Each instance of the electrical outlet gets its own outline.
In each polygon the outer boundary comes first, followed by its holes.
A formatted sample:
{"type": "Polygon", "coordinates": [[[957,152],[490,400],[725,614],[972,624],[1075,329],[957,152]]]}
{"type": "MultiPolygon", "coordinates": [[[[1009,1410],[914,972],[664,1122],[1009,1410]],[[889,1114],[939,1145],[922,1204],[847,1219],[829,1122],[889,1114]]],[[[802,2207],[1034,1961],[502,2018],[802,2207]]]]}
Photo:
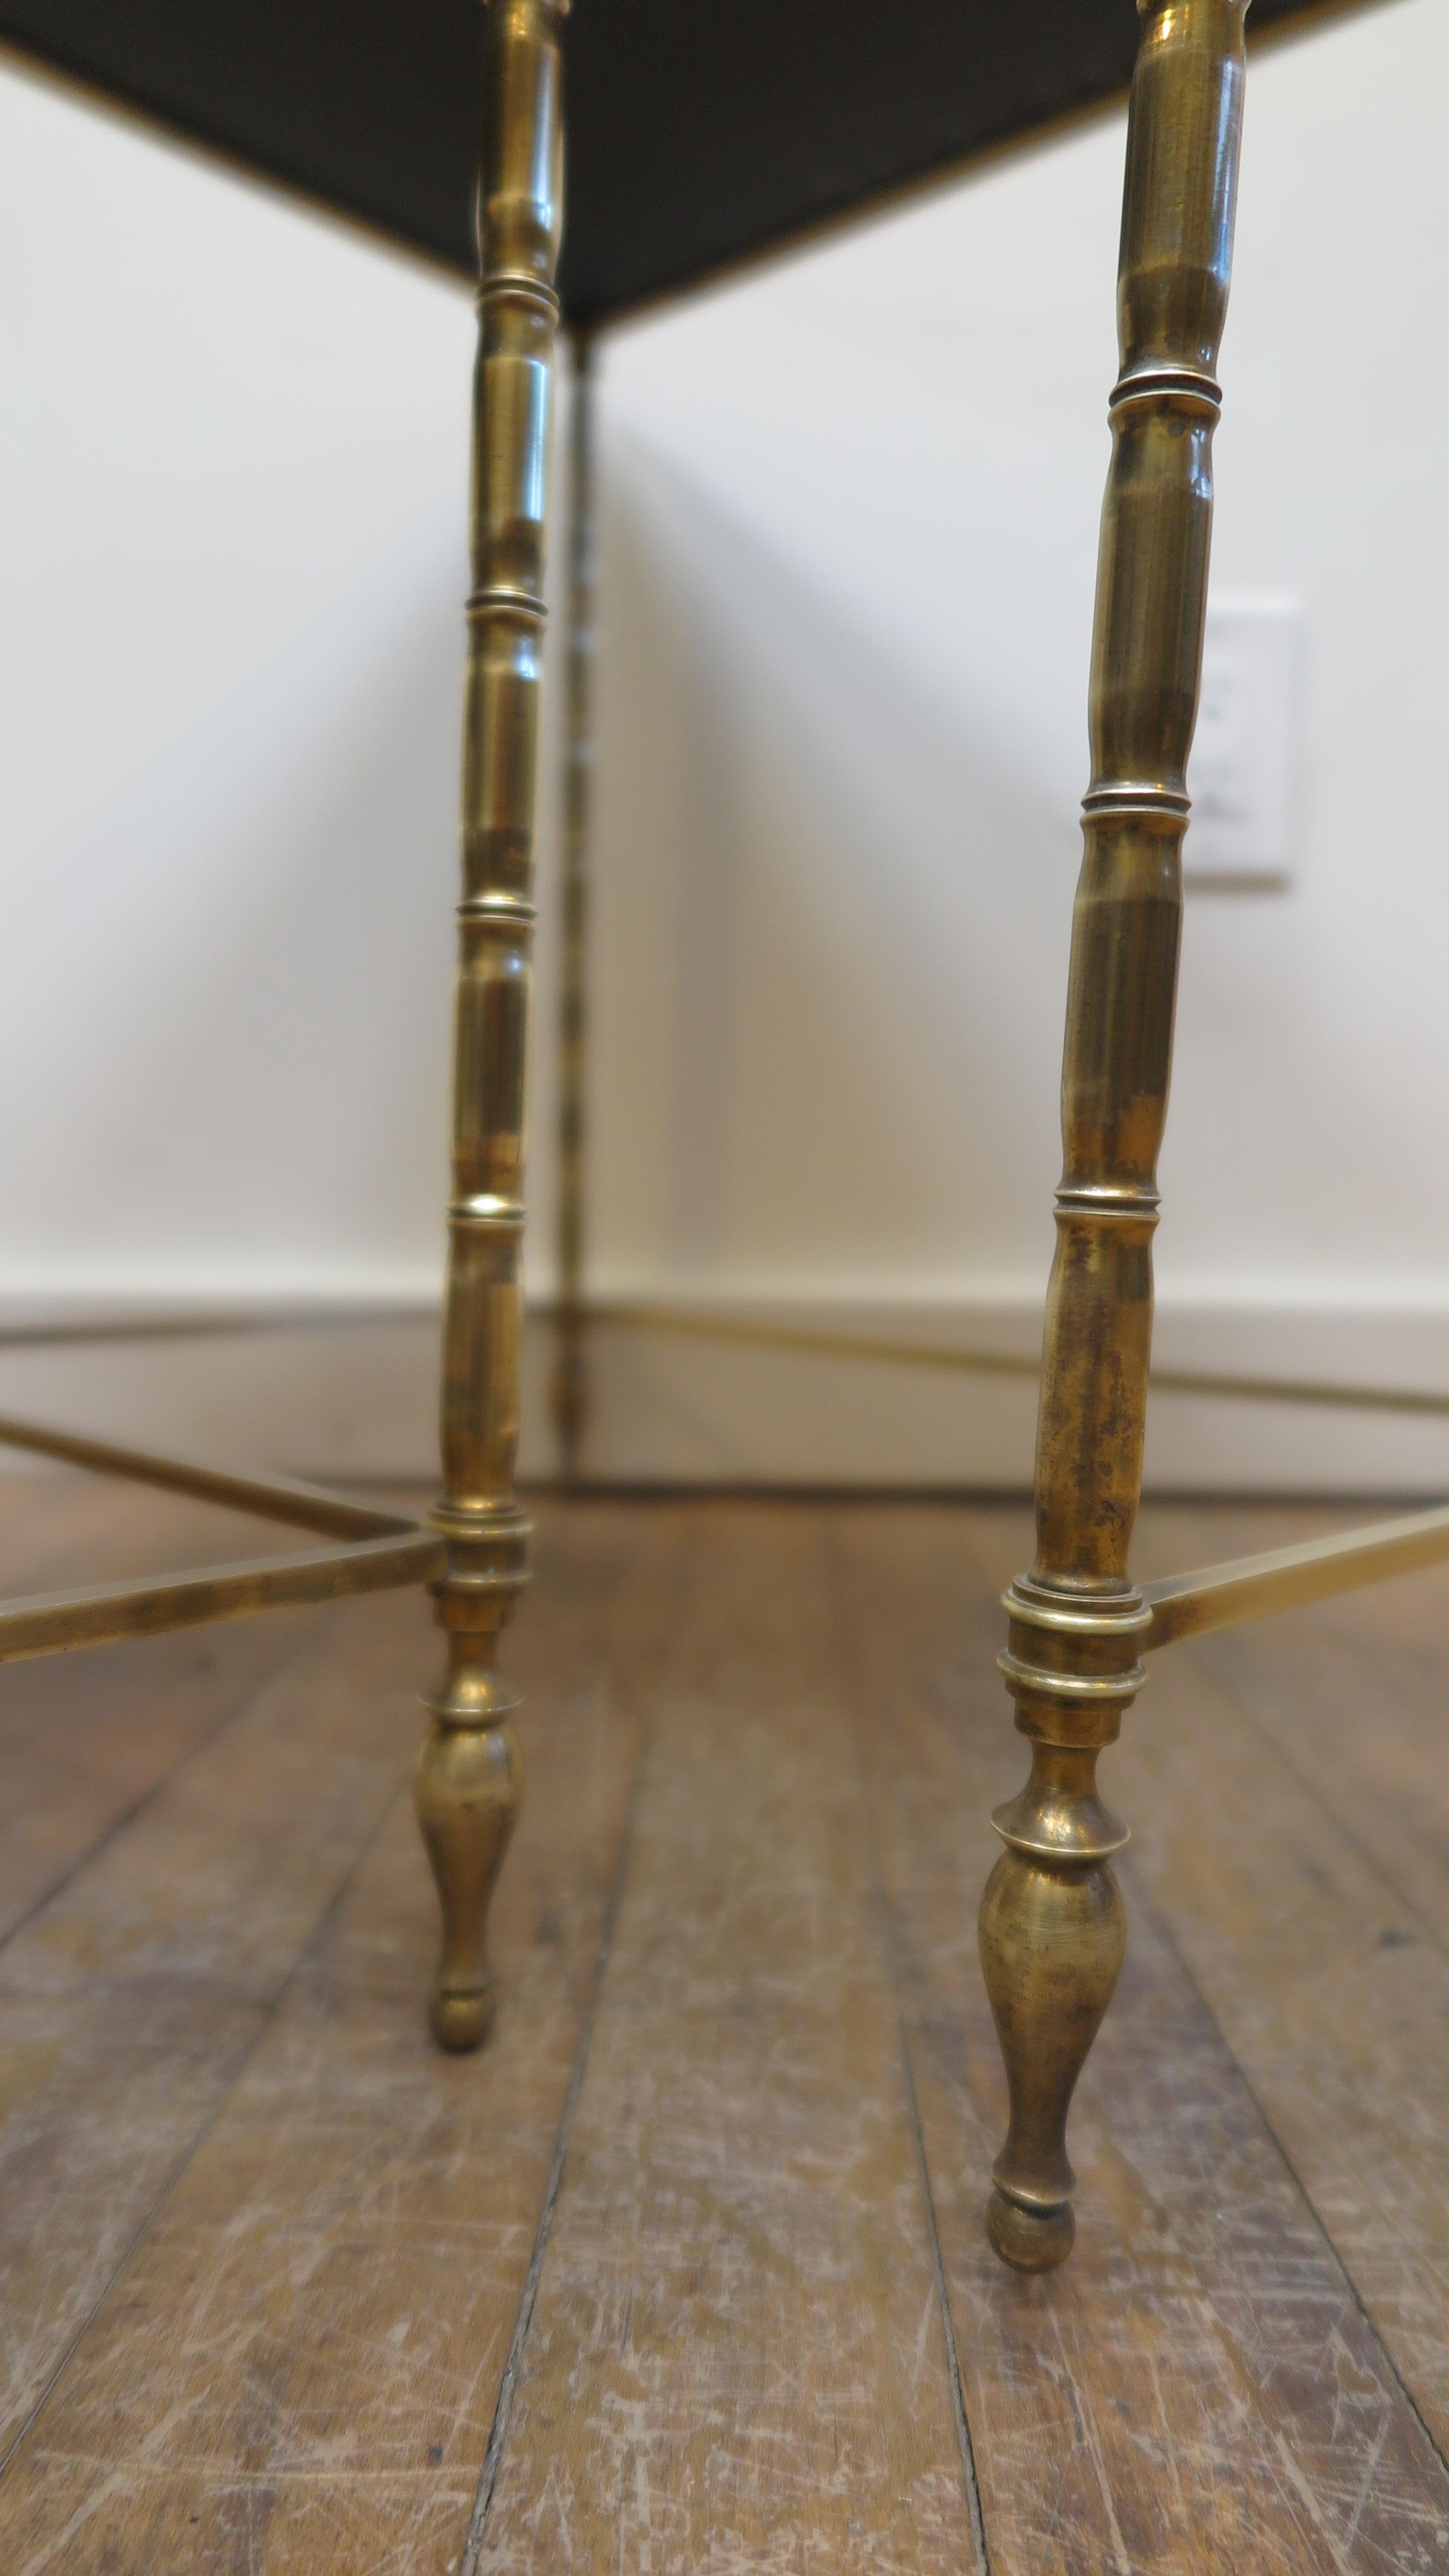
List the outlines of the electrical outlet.
{"type": "Polygon", "coordinates": [[[1303,618],[1297,603],[1276,597],[1246,597],[1208,606],[1199,715],[1187,773],[1192,810],[1184,848],[1184,873],[1187,884],[1285,888],[1300,860],[1303,618]]]}

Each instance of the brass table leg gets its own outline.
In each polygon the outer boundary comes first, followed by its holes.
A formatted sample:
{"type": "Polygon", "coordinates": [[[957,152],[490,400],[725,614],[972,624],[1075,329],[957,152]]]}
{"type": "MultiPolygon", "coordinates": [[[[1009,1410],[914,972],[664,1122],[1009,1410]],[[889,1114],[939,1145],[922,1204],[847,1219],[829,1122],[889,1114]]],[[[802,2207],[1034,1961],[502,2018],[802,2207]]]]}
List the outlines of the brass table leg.
{"type": "Polygon", "coordinates": [[[585,1206],[588,872],[593,766],[593,669],[596,619],[594,425],[595,348],[589,334],[580,331],[573,342],[569,512],[569,633],[567,674],[559,1077],[556,1348],[551,1400],[562,1476],[571,1483],[577,1475],[589,1407],[583,1288],[585,1206]]]}
{"type": "Polygon", "coordinates": [[[1103,513],[1090,703],[1093,777],[1084,805],[1085,850],[1074,918],[1063,1085],[1064,1174],[1056,1205],[1058,1241],[1047,1306],[1036,1472],[1037,1560],[1005,1597],[1012,1622],[1002,1668],[1033,1754],[1029,1785],[993,1819],[1006,1847],[985,1890],[979,1924],[983,1967],[1007,2068],[1012,2116],[986,2224],[996,2252],[1023,2270],[1046,2270],[1065,2260],[1075,2236],[1065,2132],[1071,2094],[1113,1991],[1123,1954],[1123,1912],[1109,1857],[1128,1837],[1097,1796],[1096,1765],[1144,1677],[1138,1653],[1151,1617],[1126,1568],[1139,1496],[1152,1305],[1151,1240],[1158,1206],[1155,1173],[1168,1087],[1181,901],[1180,853],[1187,812],[1185,769],[1196,715],[1211,522],[1211,440],[1220,402],[1214,371],[1227,300],[1243,86],[1245,0],[1138,0],[1144,24],[1131,98],[1119,286],[1121,373],[1111,402],[1113,454],[1103,513]]]}
{"type": "Polygon", "coordinates": [[[479,343],[475,382],[469,643],[463,739],[460,947],[455,1016],[452,1194],[445,1307],[442,1408],[443,1493],[432,1518],[447,1542],[447,1567],[434,1589],[449,1656],[416,1768],[416,1807],[443,1908],[442,1957],[430,2013],[436,2039],[450,2050],[477,2047],[492,2025],[494,1980],[486,1958],[487,1908],[518,1810],[521,1767],[508,1719],[517,1702],[494,1670],[498,1641],[524,1579],[528,1524],[513,1495],[519,1396],[524,1085],[529,986],[548,422],[558,304],[553,285],[561,220],[560,36],[567,0],[486,0],[483,133],[479,197],[479,343]]]}

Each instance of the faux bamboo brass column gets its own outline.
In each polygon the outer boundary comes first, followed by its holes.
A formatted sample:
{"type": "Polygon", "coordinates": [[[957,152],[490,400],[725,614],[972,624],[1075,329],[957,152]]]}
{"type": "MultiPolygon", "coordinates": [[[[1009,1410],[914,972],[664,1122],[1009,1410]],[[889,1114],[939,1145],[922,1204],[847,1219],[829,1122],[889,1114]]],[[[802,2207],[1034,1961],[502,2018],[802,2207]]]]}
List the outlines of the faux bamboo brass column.
{"type": "Polygon", "coordinates": [[[1152,1305],[1150,1244],[1158,1207],[1155,1172],[1168,1086],[1179,932],[1186,765],[1196,715],[1211,522],[1211,440],[1220,402],[1214,371],[1227,300],[1241,113],[1245,0],[1138,0],[1144,23],[1131,100],[1119,282],[1120,375],[1111,403],[1113,454],[1103,514],[1090,699],[1092,781],[1084,803],[1085,853],[1075,908],[1063,1081],[1064,1175],[1056,1203],[1058,1242],[1048,1299],[1036,1469],[1037,1560],[1006,1596],[1012,1623],[1002,1667],[1033,1753],[1029,1785],[993,1819],[1006,1847],[984,1892],[980,1925],[982,1963],[1006,2063],[1012,2112],[986,2224],[997,2253],[1024,2270],[1047,2270],[1067,2257],[1075,2235],[1065,2131],[1071,2093],[1113,1992],[1124,1948],[1122,1908],[1109,1857],[1128,1837],[1098,1797],[1095,1766],[1144,1678],[1138,1652],[1151,1615],[1128,1575],[1128,1548],[1139,1498],[1152,1305]]]}
{"type": "Polygon", "coordinates": [[[569,498],[568,634],[561,963],[560,967],[556,1344],[552,1404],[561,1472],[567,1481],[576,1476],[589,1406],[583,1291],[585,1206],[588,870],[592,801],[595,610],[594,343],[581,331],[573,341],[569,498]]]}
{"type": "Polygon", "coordinates": [[[432,1517],[447,1541],[447,1567],[435,1590],[449,1655],[416,1771],[416,1808],[443,1906],[443,1951],[430,2014],[435,2036],[448,2049],[470,2049],[486,2038],[493,2016],[493,1977],[486,1958],[486,1912],[519,1806],[520,1766],[509,1718],[517,1700],[494,1669],[498,1640],[525,1577],[526,1518],[513,1496],[519,1397],[524,1086],[529,989],[547,450],[557,306],[554,281],[561,215],[560,36],[567,0],[486,0],[483,135],[478,207],[480,270],[471,524],[472,566],[462,772],[462,895],[455,1017],[453,1175],[444,1329],[442,1416],[443,1493],[432,1517]]]}

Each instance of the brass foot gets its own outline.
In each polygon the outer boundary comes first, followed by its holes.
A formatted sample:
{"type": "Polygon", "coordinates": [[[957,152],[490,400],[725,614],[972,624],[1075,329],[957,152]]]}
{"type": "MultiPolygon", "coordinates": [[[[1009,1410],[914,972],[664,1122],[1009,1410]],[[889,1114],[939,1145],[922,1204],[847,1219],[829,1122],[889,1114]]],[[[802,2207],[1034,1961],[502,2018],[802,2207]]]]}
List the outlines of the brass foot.
{"type": "MultiPolygon", "coordinates": [[[[492,2031],[496,2009],[495,1977],[487,1956],[488,1909],[521,1803],[522,1771],[516,1741],[500,1710],[498,1720],[486,1726],[460,1725],[439,1714],[419,1751],[414,1783],[416,1810],[443,1912],[440,1966],[428,2012],[437,2044],[453,2053],[481,2047],[492,2031]]],[[[507,1706],[495,1675],[473,1677],[492,1685],[491,1695],[507,1706]]]]}
{"type": "Polygon", "coordinates": [[[1052,2271],[1066,2260],[1075,2242],[1075,2218],[1069,2202],[1048,2210],[1033,2210],[1009,2198],[997,2187],[992,2193],[985,2220],[987,2238],[996,2253],[1013,2268],[1029,2273],[1052,2271]]]}
{"type": "Polygon", "coordinates": [[[986,2221],[989,2240],[1002,2259],[1024,2271],[1046,2271],[1066,2260],[1076,2236],[1071,2197],[1076,2178],[1066,2153],[1066,2123],[1073,2091],[1117,1982],[1125,1946],[1124,1908],[1107,1855],[1128,1838],[1095,1795],[1095,1750],[1036,1743],[1031,1783],[992,1820],[1007,1845],[984,1891],[979,1924],[982,1966],[1007,2072],[1011,2117],[1006,2144],[993,2167],[995,2189],[986,2221]]]}
{"type": "Polygon", "coordinates": [[[496,1982],[490,1970],[486,1990],[470,1995],[447,1993],[439,1987],[431,1997],[428,2010],[429,2025],[436,2043],[447,2053],[467,2054],[483,2046],[492,2033],[496,2014],[496,1982]]]}

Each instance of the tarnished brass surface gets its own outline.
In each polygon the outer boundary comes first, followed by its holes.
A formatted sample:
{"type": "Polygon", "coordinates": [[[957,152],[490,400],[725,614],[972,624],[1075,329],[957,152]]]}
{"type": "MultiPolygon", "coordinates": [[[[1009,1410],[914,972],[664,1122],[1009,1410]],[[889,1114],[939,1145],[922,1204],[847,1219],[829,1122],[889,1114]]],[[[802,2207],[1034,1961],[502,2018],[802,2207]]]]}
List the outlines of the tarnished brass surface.
{"type": "Polygon", "coordinates": [[[567,0],[487,0],[478,217],[480,269],[471,523],[472,574],[463,736],[460,945],[455,1014],[452,1177],[444,1325],[442,1419],[443,1492],[432,1518],[447,1542],[447,1569],[435,1589],[449,1654],[416,1772],[417,1810],[443,1908],[443,1950],[431,2024],[443,2046],[476,2047],[492,2025],[493,1979],[486,1957],[487,1906],[516,1814],[521,1774],[507,1721],[515,1701],[494,1670],[498,1641],[525,1578],[526,1517],[514,1497],[522,1302],[524,1088],[530,972],[548,436],[558,304],[554,283],[562,213],[561,35],[567,0]]]}
{"type": "Polygon", "coordinates": [[[0,1664],[125,1640],[291,1606],[316,1603],[429,1581],[441,1571],[443,1544],[429,1529],[402,1523],[400,1535],[193,1570],[162,1578],[151,1577],[0,1602],[0,1664]]]}
{"type": "Polygon", "coordinates": [[[1056,1202],[1058,1240],[1047,1305],[1036,1467],[1037,1558],[1008,1594],[1011,1622],[1003,1669],[1033,1755],[1029,1786],[994,1817],[1006,1848],[989,1882],[980,1920],[983,1968],[1007,2067],[1012,2111],[987,2227],[996,2251],[1023,2270],[1047,2269],[1066,2258],[1074,2233],[1065,2128],[1072,2091],[1116,1981],[1123,1931],[1110,1857],[1126,1835],[1096,1794],[1095,1767],[1144,1677],[1139,1651],[1151,1616],[1128,1574],[1128,1549],[1139,1497],[1151,1322],[1151,1238],[1157,1215],[1156,1162],[1166,1110],[1179,936],[1186,766],[1197,708],[1211,521],[1211,441],[1220,399],[1214,373],[1227,300],[1241,115],[1246,0],[1138,0],[1144,24],[1130,102],[1118,301],[1121,370],[1110,406],[1113,452],[1103,513],[1090,696],[1092,778],[1084,804],[1084,857],[1075,910],[1063,1079],[1064,1171],[1056,1202]]]}
{"type": "Polygon", "coordinates": [[[342,1545],[0,1602],[0,1664],[290,1606],[429,1581],[442,1569],[443,1542],[411,1516],[286,1479],[223,1469],[104,1442],[69,1430],[0,1416],[0,1442],[102,1473],[331,1536],[342,1545]]]}
{"type": "Polygon", "coordinates": [[[1144,1650],[1297,1607],[1437,1563],[1449,1556],[1449,1506],[1445,1506],[1167,1578],[1142,1588],[1150,1623],[1142,1639],[1144,1650]]]}
{"type": "Polygon", "coordinates": [[[596,626],[596,584],[594,390],[597,359],[594,339],[582,332],[574,337],[570,444],[568,634],[562,896],[562,948],[560,960],[556,1346],[551,1399],[562,1475],[571,1482],[577,1473],[589,1402],[584,1302],[588,879],[593,763],[593,673],[596,626]]]}

